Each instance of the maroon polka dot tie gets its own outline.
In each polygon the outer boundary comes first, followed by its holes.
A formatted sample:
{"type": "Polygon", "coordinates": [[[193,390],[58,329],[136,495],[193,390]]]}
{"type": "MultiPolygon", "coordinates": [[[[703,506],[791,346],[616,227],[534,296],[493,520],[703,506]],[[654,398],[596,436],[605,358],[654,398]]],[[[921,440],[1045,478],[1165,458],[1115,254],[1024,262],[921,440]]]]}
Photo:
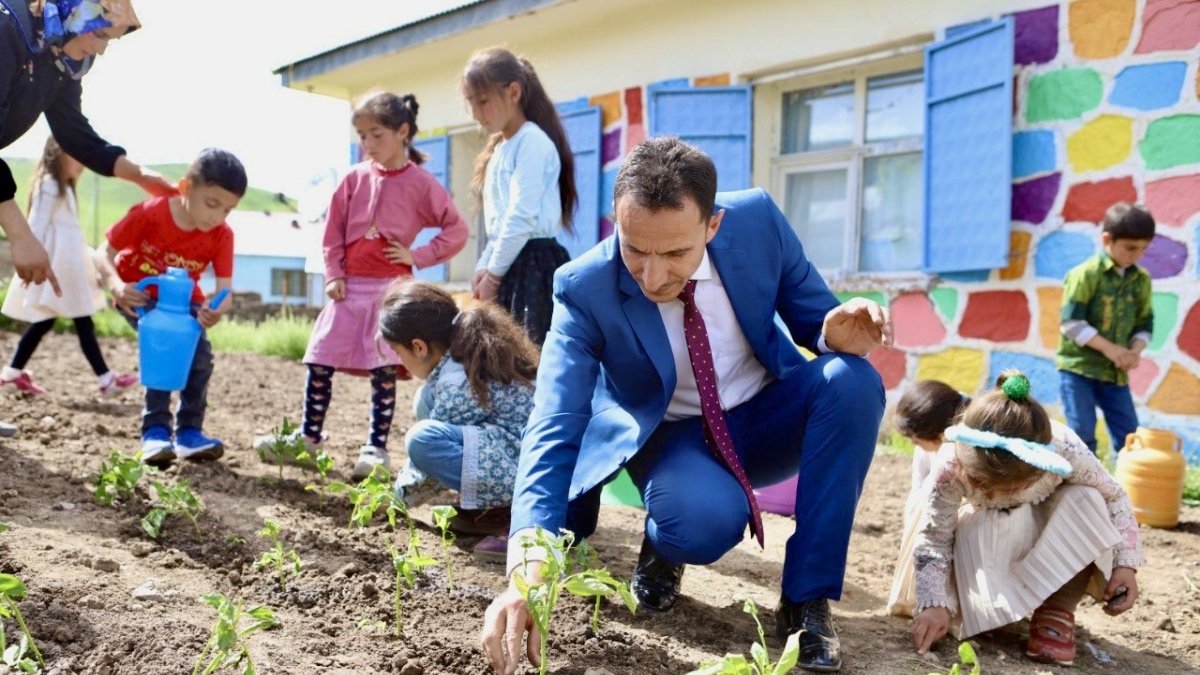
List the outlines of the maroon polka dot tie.
{"type": "Polygon", "coordinates": [[[699,394],[708,445],[724,463],[740,484],[748,500],[751,512],[750,528],[760,544],[765,549],[761,512],[747,477],[735,451],[718,394],[715,371],[711,349],[704,320],[695,302],[696,280],[689,280],[678,297],[684,303],[684,326],[686,343],[699,394]]]}

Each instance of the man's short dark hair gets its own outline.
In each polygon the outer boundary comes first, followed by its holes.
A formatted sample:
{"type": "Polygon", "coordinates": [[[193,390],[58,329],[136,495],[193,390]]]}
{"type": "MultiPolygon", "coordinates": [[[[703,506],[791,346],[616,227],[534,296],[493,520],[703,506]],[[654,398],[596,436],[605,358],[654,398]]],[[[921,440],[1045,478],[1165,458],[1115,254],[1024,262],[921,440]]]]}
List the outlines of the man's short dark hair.
{"type": "Polygon", "coordinates": [[[1106,213],[1102,226],[1104,232],[1109,234],[1114,242],[1121,239],[1138,240],[1151,240],[1155,237],[1156,223],[1150,212],[1140,206],[1132,205],[1126,202],[1118,202],[1110,207],[1106,213]]]}
{"type": "Polygon", "coordinates": [[[640,207],[653,211],[669,208],[679,210],[685,207],[684,199],[689,198],[695,202],[706,219],[712,212],[715,202],[717,175],[713,162],[704,152],[676,137],[667,136],[649,139],[636,146],[625,159],[616,179],[614,194],[614,207],[624,197],[628,196],[640,207]]]}

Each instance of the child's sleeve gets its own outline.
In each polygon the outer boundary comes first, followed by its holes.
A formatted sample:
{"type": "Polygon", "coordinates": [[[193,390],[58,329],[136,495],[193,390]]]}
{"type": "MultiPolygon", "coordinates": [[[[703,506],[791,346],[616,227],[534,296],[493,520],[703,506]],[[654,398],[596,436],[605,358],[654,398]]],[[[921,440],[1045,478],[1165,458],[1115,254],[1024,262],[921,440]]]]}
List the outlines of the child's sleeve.
{"type": "Polygon", "coordinates": [[[1064,281],[1063,296],[1060,317],[1060,330],[1063,335],[1082,347],[1099,333],[1087,320],[1088,306],[1096,290],[1098,279],[1095,275],[1086,273],[1084,270],[1076,268],[1069,272],[1064,281]]]}
{"type": "Polygon", "coordinates": [[[1060,430],[1056,424],[1056,431],[1060,431],[1062,439],[1056,438],[1055,443],[1061,453],[1072,465],[1072,474],[1066,479],[1065,483],[1088,486],[1096,489],[1104,500],[1112,522],[1122,540],[1115,546],[1114,565],[1124,567],[1137,568],[1144,564],[1145,558],[1139,538],[1138,524],[1134,516],[1132,505],[1127,494],[1120,484],[1109,474],[1074,431],[1064,427],[1060,430]]]}
{"type": "Polygon", "coordinates": [[[557,180],[549,181],[551,172],[557,177],[558,153],[552,142],[543,146],[525,142],[518,150],[515,168],[509,181],[509,199],[504,212],[499,216],[498,233],[495,239],[486,267],[493,275],[504,276],[536,229],[543,199],[548,185],[552,183],[557,187],[557,180]]]}
{"type": "Polygon", "coordinates": [[[344,178],[332,196],[326,219],[326,225],[323,240],[323,253],[327,282],[346,277],[345,267],[346,232],[350,200],[353,193],[352,181],[356,175],[352,172],[344,178]]]}
{"type": "Polygon", "coordinates": [[[455,425],[464,426],[476,425],[486,420],[487,416],[486,412],[475,399],[466,380],[459,381],[456,377],[453,381],[441,381],[435,389],[433,405],[429,415],[431,419],[455,425]]]}
{"type": "Polygon", "coordinates": [[[122,219],[107,232],[106,236],[109,244],[118,251],[132,248],[143,238],[148,221],[145,202],[133,205],[122,219]]]}
{"type": "Polygon", "coordinates": [[[962,502],[963,491],[958,481],[954,479],[958,465],[956,461],[948,461],[938,466],[936,476],[931,483],[926,502],[926,509],[921,519],[913,551],[917,594],[917,602],[914,614],[931,607],[944,607],[953,612],[958,610],[951,584],[954,538],[959,508],[962,502]]]}
{"type": "Polygon", "coordinates": [[[1139,291],[1137,298],[1137,310],[1136,321],[1133,329],[1129,347],[1134,341],[1141,340],[1148,346],[1152,340],[1153,329],[1152,284],[1149,275],[1143,275],[1143,286],[1139,291]]]}
{"type": "Polygon", "coordinates": [[[224,278],[232,278],[234,267],[234,234],[231,228],[226,227],[222,229],[212,264],[215,277],[219,279],[224,278]]]}
{"type": "Polygon", "coordinates": [[[425,245],[412,250],[412,255],[416,268],[423,269],[450,260],[463,249],[469,234],[468,226],[460,214],[447,191],[430,176],[430,188],[422,208],[422,222],[435,224],[442,229],[432,240],[425,245]]]}

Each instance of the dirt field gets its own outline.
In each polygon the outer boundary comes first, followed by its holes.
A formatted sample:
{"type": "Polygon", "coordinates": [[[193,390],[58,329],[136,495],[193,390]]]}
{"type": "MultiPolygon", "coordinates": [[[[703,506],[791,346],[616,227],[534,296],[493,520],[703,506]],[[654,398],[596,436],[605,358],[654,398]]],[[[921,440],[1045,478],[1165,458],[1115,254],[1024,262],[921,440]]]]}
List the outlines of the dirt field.
{"type": "MultiPolygon", "coordinates": [[[[145,504],[110,509],[93,504],[90,482],[110,447],[132,454],[137,449],[140,391],[109,402],[94,398],[94,382],[72,336],[49,336],[30,366],[50,392],[35,401],[0,389],[0,418],[17,422],[24,430],[18,438],[0,442],[0,519],[13,527],[0,537],[0,572],[18,574],[29,586],[29,598],[20,606],[54,674],[190,673],[216,615],[199,597],[213,591],[273,608],[283,625],[249,639],[259,673],[394,673],[414,675],[487,673],[476,639],[485,606],[503,586],[500,566],[474,561],[467,537],[453,553],[457,590],[450,591],[440,567],[404,594],[406,639],[392,638],[392,569],[382,546],[386,536],[380,525],[359,532],[346,529],[348,506],[339,498],[320,508],[316,496],[303,490],[310,477],[288,468],[283,482],[248,449],[252,438],[299,409],[304,370],[297,364],[252,356],[218,354],[207,428],[232,449],[218,464],[177,464],[165,477],[189,479],[208,508],[200,519],[200,540],[185,520],[169,519],[158,542],[147,538],[138,526],[145,504]],[[276,520],[303,560],[303,572],[281,592],[270,573],[252,568],[266,544],[255,536],[265,516],[276,520]]],[[[550,650],[551,672],[578,675],[683,673],[728,651],[747,652],[755,629],[735,598],[748,595],[764,606],[763,620],[771,630],[785,540],[795,524],[789,519],[768,515],[765,554],[749,539],[714,566],[686,571],[681,601],[670,614],[630,616],[621,606],[606,605],[599,635],[587,628],[590,607],[571,597],[561,603],[550,650]]],[[[1078,613],[1080,653],[1076,673],[1200,673],[1200,509],[1189,509],[1177,530],[1142,530],[1151,563],[1139,573],[1143,600],[1123,617],[1109,618],[1088,600],[1078,613]]],[[[909,644],[907,621],[883,613],[898,544],[909,471],[905,458],[881,453],[875,460],[857,516],[844,598],[834,607],[848,674],[942,673],[955,661],[953,641],[945,641],[936,654],[918,661],[909,644]]],[[[363,380],[339,376],[329,423],[339,479],[366,433],[368,387],[363,380]]],[[[641,536],[641,511],[619,507],[604,510],[594,544],[613,573],[627,579],[634,565],[641,536]]],[[[1024,662],[1021,626],[977,639],[985,673],[1071,672],[1024,662]]],[[[392,447],[399,447],[416,385],[402,383],[392,447]]],[[[135,367],[134,344],[111,341],[105,345],[111,364],[124,370],[135,367]]],[[[441,557],[434,529],[421,529],[423,549],[441,557]]],[[[4,359],[12,352],[17,336],[0,335],[4,359]]],[[[428,506],[414,514],[428,520],[428,506]]]]}

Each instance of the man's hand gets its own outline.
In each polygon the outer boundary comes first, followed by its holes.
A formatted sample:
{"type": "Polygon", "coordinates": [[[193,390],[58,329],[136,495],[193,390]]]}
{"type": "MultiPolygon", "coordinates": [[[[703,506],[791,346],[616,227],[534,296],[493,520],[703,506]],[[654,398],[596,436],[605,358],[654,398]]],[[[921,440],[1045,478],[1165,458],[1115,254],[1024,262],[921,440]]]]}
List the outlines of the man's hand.
{"type": "Polygon", "coordinates": [[[834,351],[864,356],[878,346],[891,346],[893,340],[891,319],[889,310],[870,300],[863,298],[854,298],[830,310],[824,319],[822,331],[827,346],[834,351]]]}
{"type": "Polygon", "coordinates": [[[344,279],[335,279],[326,283],[325,288],[326,294],[331,300],[340,301],[346,297],[346,284],[344,279]]]}
{"type": "Polygon", "coordinates": [[[50,283],[55,295],[61,297],[62,293],[57,279],[51,267],[47,252],[40,242],[33,235],[10,239],[12,259],[17,276],[26,284],[38,284],[46,282],[50,283]]]}
{"type": "Polygon", "coordinates": [[[127,283],[118,280],[110,290],[114,302],[118,308],[128,314],[135,314],[135,308],[147,306],[149,300],[148,296],[136,289],[135,284],[127,283]]]}
{"type": "Polygon", "coordinates": [[[913,618],[912,631],[913,643],[917,653],[923,655],[940,639],[948,632],[950,617],[949,609],[942,607],[929,607],[918,614],[913,618]]]}
{"type": "MultiPolygon", "coordinates": [[[[528,632],[526,655],[530,662],[537,667],[540,651],[540,636],[535,628],[525,600],[513,580],[507,589],[494,599],[485,612],[483,628],[481,634],[481,645],[495,675],[514,675],[521,660],[520,654],[522,639],[528,632]]],[[[540,563],[530,562],[527,567],[526,576],[534,584],[540,572],[540,563]]],[[[519,567],[513,574],[521,573],[519,567]]]]}

